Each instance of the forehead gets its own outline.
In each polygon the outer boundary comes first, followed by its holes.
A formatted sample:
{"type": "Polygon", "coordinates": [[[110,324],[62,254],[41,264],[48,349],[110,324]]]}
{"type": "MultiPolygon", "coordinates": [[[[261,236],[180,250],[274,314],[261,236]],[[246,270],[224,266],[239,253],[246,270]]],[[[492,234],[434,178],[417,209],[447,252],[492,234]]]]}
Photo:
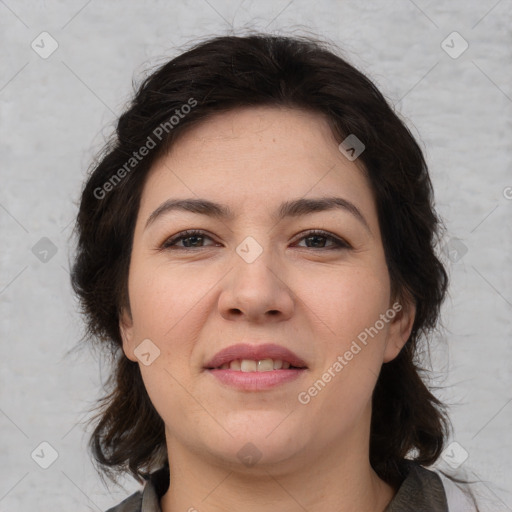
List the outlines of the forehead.
{"type": "Polygon", "coordinates": [[[260,157],[264,158],[263,150],[271,150],[274,156],[282,153],[291,158],[288,149],[292,147],[296,149],[300,146],[313,158],[316,153],[312,149],[320,144],[319,151],[325,150],[327,146],[338,146],[325,116],[320,113],[307,110],[283,107],[260,106],[240,108],[216,114],[185,132],[171,149],[170,154],[176,157],[194,147],[198,157],[203,153],[213,154],[236,149],[240,158],[242,149],[249,152],[260,151],[260,157]]]}
{"type": "Polygon", "coordinates": [[[272,107],[250,107],[217,114],[185,132],[174,144],[169,151],[156,162],[150,172],[143,191],[141,209],[143,213],[170,198],[207,197],[216,201],[232,205],[232,209],[257,210],[282,202],[283,198],[316,197],[323,195],[342,195],[356,203],[370,215],[374,213],[373,196],[361,164],[349,161],[338,149],[338,145],[327,120],[322,114],[304,110],[272,107]]]}

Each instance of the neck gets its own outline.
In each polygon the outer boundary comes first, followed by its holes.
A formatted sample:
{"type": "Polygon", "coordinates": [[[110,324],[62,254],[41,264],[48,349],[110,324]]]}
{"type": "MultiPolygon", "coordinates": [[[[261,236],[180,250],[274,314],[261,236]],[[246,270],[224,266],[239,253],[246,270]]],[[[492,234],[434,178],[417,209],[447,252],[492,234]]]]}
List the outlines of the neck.
{"type": "Polygon", "coordinates": [[[249,512],[275,511],[286,512],[318,512],[327,510],[339,512],[383,512],[397,491],[379,478],[370,465],[368,448],[355,451],[355,447],[369,446],[369,429],[365,431],[354,429],[352,434],[340,441],[323,446],[321,450],[307,450],[283,463],[268,465],[258,464],[249,468],[211,458],[206,458],[204,453],[192,452],[167,433],[167,446],[169,454],[169,465],[171,481],[168,491],[161,499],[162,512],[222,512],[234,510],[249,512]]]}

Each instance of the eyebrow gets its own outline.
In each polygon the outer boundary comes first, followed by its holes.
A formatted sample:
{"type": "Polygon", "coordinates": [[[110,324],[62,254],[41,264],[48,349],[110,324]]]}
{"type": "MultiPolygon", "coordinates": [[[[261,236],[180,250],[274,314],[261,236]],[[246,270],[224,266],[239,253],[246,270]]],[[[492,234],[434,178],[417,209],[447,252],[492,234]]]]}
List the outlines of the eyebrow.
{"type": "MultiPolygon", "coordinates": [[[[274,216],[275,220],[278,221],[288,217],[298,217],[317,212],[339,209],[349,212],[371,233],[369,225],[360,210],[352,203],[346,199],[339,197],[331,197],[311,198],[302,198],[282,203],[274,216]]],[[[184,211],[212,217],[224,220],[232,220],[235,216],[232,210],[227,206],[204,199],[188,198],[190,199],[168,199],[152,212],[146,222],[145,229],[157,219],[163,215],[173,211],[184,211]]]]}

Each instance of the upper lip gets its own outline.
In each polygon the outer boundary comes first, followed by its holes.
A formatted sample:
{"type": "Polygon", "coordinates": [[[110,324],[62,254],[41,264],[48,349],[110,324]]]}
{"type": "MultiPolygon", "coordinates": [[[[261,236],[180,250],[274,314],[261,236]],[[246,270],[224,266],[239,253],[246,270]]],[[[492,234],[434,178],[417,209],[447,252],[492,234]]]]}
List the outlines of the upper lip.
{"type": "Polygon", "coordinates": [[[224,364],[236,360],[241,360],[245,359],[258,361],[259,360],[267,359],[280,360],[289,362],[291,366],[302,368],[307,367],[306,363],[298,356],[290,350],[284,347],[274,344],[260,344],[256,345],[242,344],[236,344],[223,349],[216,354],[205,366],[206,369],[212,369],[217,368],[224,364]]]}

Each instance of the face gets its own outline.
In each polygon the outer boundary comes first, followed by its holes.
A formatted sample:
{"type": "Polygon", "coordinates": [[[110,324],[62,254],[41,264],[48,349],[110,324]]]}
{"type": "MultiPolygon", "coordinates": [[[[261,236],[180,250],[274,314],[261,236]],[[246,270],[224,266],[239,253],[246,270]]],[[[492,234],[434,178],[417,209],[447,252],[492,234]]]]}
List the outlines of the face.
{"type": "Polygon", "coordinates": [[[226,464],[242,464],[253,451],[260,464],[290,464],[333,451],[333,447],[360,453],[368,439],[372,392],[382,364],[397,356],[410,333],[415,311],[390,296],[390,285],[373,194],[362,169],[342,155],[325,119],[321,115],[298,110],[257,107],[219,114],[185,134],[153,167],[144,186],[135,229],[129,276],[130,314],[126,313],[120,322],[125,356],[138,363],[149,397],[165,423],[168,451],[183,449],[226,464]],[[201,207],[171,207],[170,200],[208,201],[218,205],[216,209],[201,207]],[[218,353],[236,344],[246,350],[223,352],[230,361],[220,369],[209,364],[218,353]],[[327,198],[338,198],[330,203],[321,202],[327,198]]]}

